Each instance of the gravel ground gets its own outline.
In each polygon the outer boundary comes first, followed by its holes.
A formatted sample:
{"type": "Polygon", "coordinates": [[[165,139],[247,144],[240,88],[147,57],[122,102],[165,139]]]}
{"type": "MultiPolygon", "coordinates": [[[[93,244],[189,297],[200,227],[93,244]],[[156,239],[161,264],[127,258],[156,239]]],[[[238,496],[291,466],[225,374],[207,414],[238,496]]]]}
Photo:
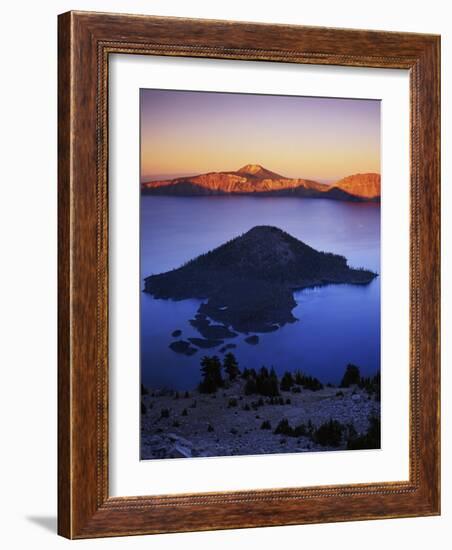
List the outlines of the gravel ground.
{"type": "MultiPolygon", "coordinates": [[[[369,414],[380,415],[380,403],[359,388],[345,388],[327,387],[318,391],[303,390],[299,393],[281,391],[284,404],[270,404],[268,398],[257,395],[244,396],[244,382],[240,379],[213,394],[202,394],[197,391],[177,392],[147,389],[147,393],[141,397],[145,410],[141,416],[141,459],[245,455],[332,450],[332,447],[325,447],[313,442],[310,437],[290,437],[273,433],[280,420],[286,418],[292,426],[311,422],[315,428],[332,419],[337,420],[344,424],[352,424],[358,434],[366,433],[369,423],[369,414]],[[269,421],[272,429],[260,429],[263,421],[269,421]]],[[[333,450],[344,449],[347,445],[343,442],[333,450]]]]}

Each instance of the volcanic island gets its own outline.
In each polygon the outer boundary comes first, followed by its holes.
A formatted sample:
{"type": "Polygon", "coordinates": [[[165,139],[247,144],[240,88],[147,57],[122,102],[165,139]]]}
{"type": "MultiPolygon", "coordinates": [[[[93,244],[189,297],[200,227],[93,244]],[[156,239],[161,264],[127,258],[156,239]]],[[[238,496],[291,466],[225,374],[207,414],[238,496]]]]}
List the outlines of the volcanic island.
{"type": "MultiPolygon", "coordinates": [[[[144,279],[144,291],[150,293],[157,299],[181,300],[194,298],[203,300],[194,319],[190,321],[203,338],[192,338],[190,342],[178,340],[171,345],[174,351],[190,354],[197,348],[207,348],[223,345],[225,339],[236,337],[238,333],[263,333],[273,331],[296,320],[292,312],[296,305],[293,292],[306,288],[334,284],[369,284],[378,274],[362,268],[355,269],[348,266],[346,258],[340,255],[316,250],[277,227],[269,226],[256,226],[245,233],[204,254],[200,255],[179,268],[160,274],[152,275],[144,279]]],[[[254,345],[257,340],[250,335],[247,342],[254,345]]]]}

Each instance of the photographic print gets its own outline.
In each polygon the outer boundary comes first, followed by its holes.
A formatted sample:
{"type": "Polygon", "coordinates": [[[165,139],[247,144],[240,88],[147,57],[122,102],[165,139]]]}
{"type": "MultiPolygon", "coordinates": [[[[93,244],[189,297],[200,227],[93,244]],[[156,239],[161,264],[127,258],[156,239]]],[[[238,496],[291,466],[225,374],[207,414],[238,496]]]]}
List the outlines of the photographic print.
{"type": "Polygon", "coordinates": [[[380,449],[380,100],[144,89],[140,90],[140,279],[141,459],[159,459],[380,449]]]}

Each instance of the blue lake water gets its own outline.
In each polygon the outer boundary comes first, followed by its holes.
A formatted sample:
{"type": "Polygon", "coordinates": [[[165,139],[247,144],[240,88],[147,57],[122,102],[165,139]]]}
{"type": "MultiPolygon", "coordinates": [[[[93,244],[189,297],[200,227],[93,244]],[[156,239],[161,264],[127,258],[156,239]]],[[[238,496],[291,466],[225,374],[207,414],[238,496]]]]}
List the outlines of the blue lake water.
{"type": "MultiPolygon", "coordinates": [[[[272,225],[282,229],[316,249],[340,254],[346,257],[350,266],[367,268],[380,273],[380,206],[376,204],[351,203],[322,199],[231,197],[164,197],[144,196],[141,200],[141,289],[144,277],[170,270],[199,255],[218,246],[258,225],[272,225]]],[[[234,351],[241,368],[272,366],[281,374],[287,370],[299,370],[317,377],[324,382],[339,383],[347,363],[359,365],[363,374],[370,375],[380,370],[380,276],[367,285],[332,285],[295,292],[297,305],[293,312],[298,321],[287,325],[274,332],[259,335],[259,344],[254,346],[244,342],[245,334],[227,342],[238,344],[234,351]]],[[[189,323],[196,313],[201,302],[197,300],[156,300],[149,294],[141,292],[141,374],[143,383],[154,388],[190,389],[196,386],[200,378],[199,362],[203,355],[219,354],[216,349],[201,350],[189,357],[174,352],[168,346],[174,339],[170,334],[177,329],[182,330],[182,338],[201,336],[189,323]]]]}

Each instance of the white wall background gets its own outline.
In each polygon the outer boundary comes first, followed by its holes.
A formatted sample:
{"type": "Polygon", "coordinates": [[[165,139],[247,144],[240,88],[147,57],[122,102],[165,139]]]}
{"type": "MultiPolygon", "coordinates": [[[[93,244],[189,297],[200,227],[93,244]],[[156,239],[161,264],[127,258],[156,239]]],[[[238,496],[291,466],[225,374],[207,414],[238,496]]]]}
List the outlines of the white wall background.
{"type": "Polygon", "coordinates": [[[1,153],[0,246],[0,361],[2,376],[0,387],[0,507],[2,547],[12,549],[33,546],[49,549],[81,545],[85,548],[115,547],[169,549],[179,545],[188,548],[245,548],[249,546],[272,548],[287,545],[321,548],[378,549],[403,545],[414,550],[429,547],[449,549],[452,532],[451,404],[447,397],[452,392],[451,353],[451,290],[446,284],[451,277],[452,189],[451,131],[452,19],[448,2],[440,0],[401,2],[390,0],[368,3],[357,0],[318,0],[314,2],[283,0],[276,2],[233,0],[214,2],[206,0],[111,0],[26,2],[17,0],[3,4],[1,15],[0,149],[1,153]],[[253,21],[438,33],[442,34],[443,256],[443,513],[442,517],[184,534],[97,540],[72,543],[56,536],[56,161],[56,118],[57,14],[72,9],[78,9],[253,21]]]}

